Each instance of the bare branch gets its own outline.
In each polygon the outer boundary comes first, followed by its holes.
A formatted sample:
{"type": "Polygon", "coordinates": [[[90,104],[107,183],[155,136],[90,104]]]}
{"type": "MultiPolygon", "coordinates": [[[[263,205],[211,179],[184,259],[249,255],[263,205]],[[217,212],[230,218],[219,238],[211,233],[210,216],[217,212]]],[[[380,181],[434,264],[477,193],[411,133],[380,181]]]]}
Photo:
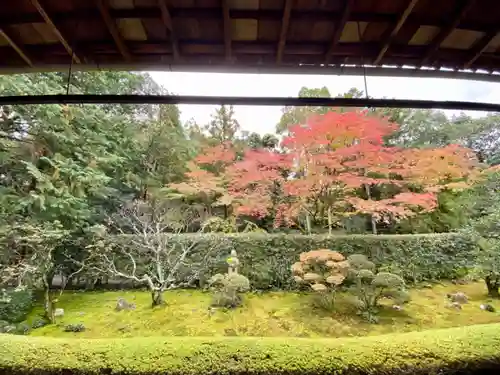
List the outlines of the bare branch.
{"type": "Polygon", "coordinates": [[[121,235],[119,240],[102,247],[96,247],[93,251],[96,260],[93,266],[96,271],[144,284],[153,292],[162,292],[169,289],[190,286],[200,277],[201,272],[207,268],[211,252],[219,244],[215,243],[203,257],[202,261],[195,261],[192,256],[200,242],[200,238],[195,236],[177,241],[172,240],[171,234],[177,235],[183,232],[191,224],[192,216],[190,212],[170,208],[163,204],[137,201],[130,205],[125,207],[114,217],[109,220],[110,228],[121,235]]]}

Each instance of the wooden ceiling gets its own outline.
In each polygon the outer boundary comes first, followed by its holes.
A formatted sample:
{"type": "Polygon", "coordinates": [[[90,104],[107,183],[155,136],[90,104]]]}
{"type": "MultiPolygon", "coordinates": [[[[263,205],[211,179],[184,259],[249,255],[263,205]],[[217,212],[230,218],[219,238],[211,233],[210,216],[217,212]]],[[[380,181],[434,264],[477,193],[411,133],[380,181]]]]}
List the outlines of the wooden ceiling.
{"type": "Polygon", "coordinates": [[[327,74],[342,69],[352,72],[362,66],[370,70],[405,73],[400,69],[410,66],[438,76],[443,69],[452,70],[457,75],[500,77],[500,0],[1,0],[0,5],[0,73],[68,69],[72,59],[73,69],[110,68],[133,70],[250,71],[288,72],[303,69],[327,74]]]}

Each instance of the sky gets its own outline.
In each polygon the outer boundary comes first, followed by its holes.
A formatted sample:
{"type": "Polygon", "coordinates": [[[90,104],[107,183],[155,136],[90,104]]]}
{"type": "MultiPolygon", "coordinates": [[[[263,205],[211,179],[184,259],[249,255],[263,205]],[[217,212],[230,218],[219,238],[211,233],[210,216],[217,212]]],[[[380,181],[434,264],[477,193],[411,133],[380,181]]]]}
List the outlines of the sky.
{"type": "MultiPolygon", "coordinates": [[[[150,72],[151,76],[171,93],[181,95],[238,96],[259,96],[284,97],[297,96],[301,87],[306,86],[311,88],[326,86],[334,97],[337,93],[343,93],[354,87],[364,91],[364,81],[362,76],[342,76],[298,75],[242,74],[159,72],[150,72]]],[[[438,79],[430,78],[407,78],[367,77],[368,94],[372,97],[379,98],[385,97],[403,99],[449,100],[500,103],[500,83],[483,82],[466,80],[438,79]]],[[[263,106],[235,106],[235,116],[243,130],[262,134],[274,132],[275,127],[281,116],[281,107],[263,106]]],[[[181,117],[184,122],[192,118],[200,125],[208,123],[216,106],[204,105],[180,105],[181,117]]],[[[475,117],[484,113],[479,112],[468,112],[475,117]]],[[[454,113],[448,110],[449,115],[454,113]]]]}

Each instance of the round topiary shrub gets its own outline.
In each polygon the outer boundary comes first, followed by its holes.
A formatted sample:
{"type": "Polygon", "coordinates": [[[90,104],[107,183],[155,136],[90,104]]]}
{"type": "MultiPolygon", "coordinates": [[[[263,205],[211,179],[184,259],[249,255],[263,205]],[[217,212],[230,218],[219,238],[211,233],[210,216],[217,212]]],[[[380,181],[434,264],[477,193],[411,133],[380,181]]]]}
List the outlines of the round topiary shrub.
{"type": "Polygon", "coordinates": [[[341,253],[325,249],[320,249],[312,251],[305,252],[300,255],[300,261],[293,264],[291,269],[294,279],[297,283],[309,285],[312,290],[320,294],[321,298],[321,306],[331,308],[334,303],[334,294],[338,286],[341,285],[348,275],[349,267],[349,263],[341,253]]]}

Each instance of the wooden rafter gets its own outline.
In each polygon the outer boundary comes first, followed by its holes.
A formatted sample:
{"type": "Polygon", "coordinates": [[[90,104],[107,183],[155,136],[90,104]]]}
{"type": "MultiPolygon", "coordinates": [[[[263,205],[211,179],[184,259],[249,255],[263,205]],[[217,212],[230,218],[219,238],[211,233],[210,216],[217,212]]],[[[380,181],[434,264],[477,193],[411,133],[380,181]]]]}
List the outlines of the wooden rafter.
{"type": "Polygon", "coordinates": [[[385,73],[411,76],[418,75],[428,67],[433,68],[435,77],[453,69],[456,77],[470,79],[470,69],[477,71],[478,80],[500,81],[500,75],[486,78],[480,75],[489,70],[500,73],[500,51],[492,48],[500,36],[500,14],[495,13],[494,0],[454,0],[446,1],[390,0],[391,6],[372,0],[328,0],[302,1],[300,7],[297,0],[280,0],[273,6],[256,5],[257,1],[221,0],[185,1],[163,0],[125,1],[129,6],[114,8],[112,0],[26,0],[30,6],[15,6],[14,0],[11,8],[0,17],[0,54],[13,57],[12,61],[0,59],[0,74],[14,72],[66,70],[70,59],[68,53],[75,57],[74,70],[104,69],[121,69],[146,70],[165,69],[165,63],[173,72],[176,68],[192,71],[238,71],[242,72],[275,69],[279,72],[294,70],[328,74],[356,67],[368,68],[375,64],[385,73]],[[29,36],[36,24],[42,24],[40,38],[29,36]],[[466,38],[457,38],[464,33],[477,35],[472,43],[466,38]],[[258,30],[259,38],[252,37],[258,30]],[[95,21],[100,27],[95,30],[95,21]],[[427,36],[430,29],[436,30],[427,36]],[[137,28],[141,23],[145,29],[137,28]],[[124,19],[132,22],[121,23],[124,19]]]}
{"type": "Polygon", "coordinates": [[[115,21],[111,16],[108,7],[107,0],[95,0],[102,18],[118,49],[125,61],[130,62],[132,59],[130,52],[123,39],[119,31],[115,21]]]}
{"type": "Polygon", "coordinates": [[[283,13],[281,24],[281,28],[279,40],[277,50],[276,60],[277,64],[281,63],[286,42],[286,39],[289,27],[290,17],[293,3],[292,0],[286,0],[283,13]]]}
{"type": "Polygon", "coordinates": [[[341,15],[340,19],[336,22],[334,31],[333,36],[328,49],[325,55],[325,63],[328,64],[330,60],[331,56],[340,40],[343,30],[349,18],[354,1],[352,0],[344,0],[342,5],[341,11],[341,15]]]}
{"type": "MultiPolygon", "coordinates": [[[[260,21],[278,21],[282,19],[283,11],[279,9],[240,9],[230,8],[230,15],[231,19],[248,19],[260,21]]],[[[171,18],[201,18],[209,20],[220,20],[220,9],[216,8],[169,7],[171,18]]],[[[64,11],[54,10],[51,14],[51,19],[57,24],[62,21],[71,22],[86,22],[99,16],[99,10],[92,8],[87,8],[78,10],[64,11]]],[[[109,11],[113,19],[129,18],[138,19],[158,19],[158,6],[144,6],[134,8],[126,8],[120,9],[110,8],[109,11]]],[[[331,11],[315,9],[307,10],[292,10],[291,19],[310,22],[339,20],[342,15],[342,11],[331,11]]],[[[350,14],[349,20],[355,22],[368,22],[396,24],[400,16],[388,13],[359,12],[353,10],[350,14]]],[[[5,27],[20,24],[43,22],[43,19],[37,11],[17,14],[0,15],[0,26],[5,27]]],[[[425,25],[439,27],[442,23],[443,16],[428,16],[424,14],[419,15],[412,13],[405,24],[416,25],[425,25]]],[[[485,24],[476,19],[465,19],[460,22],[460,28],[481,32],[485,31],[485,24]]]]}
{"type": "Polygon", "coordinates": [[[231,20],[229,7],[228,0],[222,0],[223,23],[224,36],[225,56],[227,62],[231,61],[232,55],[232,45],[231,47],[232,41],[231,20]]]}
{"type": "Polygon", "coordinates": [[[427,48],[422,59],[419,64],[419,68],[423,66],[429,62],[444,41],[453,31],[459,25],[461,20],[472,7],[474,4],[475,0],[461,0],[459,5],[455,14],[451,19],[450,23],[445,27],[443,27],[440,31],[434,38],[430,44],[427,48]]]}
{"type": "Polygon", "coordinates": [[[382,60],[384,56],[387,51],[403,25],[415,7],[419,0],[410,0],[408,4],[395,25],[392,29],[390,33],[387,37],[382,43],[382,47],[373,64],[378,65],[382,60]]]}
{"type": "Polygon", "coordinates": [[[174,30],[171,14],[168,8],[167,0],[158,0],[158,5],[160,9],[162,21],[169,32],[173,54],[175,60],[179,60],[180,56],[178,41],[177,36],[174,30]]]}
{"type": "Polygon", "coordinates": [[[27,64],[28,66],[33,67],[33,64],[31,60],[21,46],[16,43],[12,38],[4,29],[0,28],[0,34],[8,43],[17,53],[27,64]]]}
{"type": "Polygon", "coordinates": [[[469,69],[474,63],[486,50],[495,37],[498,35],[498,31],[494,30],[496,31],[491,31],[485,34],[472,48],[471,58],[464,64],[463,69],[469,69]]]}
{"type": "Polygon", "coordinates": [[[42,6],[38,0],[31,0],[32,5],[34,6],[44,20],[46,24],[50,27],[60,42],[64,47],[70,56],[72,56],[74,62],[80,65],[81,61],[80,58],[76,54],[70,45],[66,40],[54,23],[48,14],[42,6]]]}

